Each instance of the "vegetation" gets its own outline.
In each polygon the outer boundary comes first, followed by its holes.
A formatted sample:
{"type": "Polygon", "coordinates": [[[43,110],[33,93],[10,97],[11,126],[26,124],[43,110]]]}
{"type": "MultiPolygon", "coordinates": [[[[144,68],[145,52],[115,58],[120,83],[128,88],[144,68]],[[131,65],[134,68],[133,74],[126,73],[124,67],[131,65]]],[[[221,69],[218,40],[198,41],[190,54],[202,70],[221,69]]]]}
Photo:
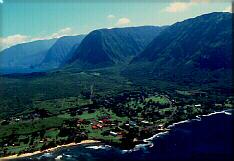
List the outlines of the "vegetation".
{"type": "MultiPolygon", "coordinates": [[[[136,50],[144,41],[136,41],[141,34],[137,36],[133,33],[134,41],[127,43],[121,39],[113,41],[116,34],[99,35],[100,31],[91,32],[88,39],[84,39],[86,43],[82,43],[77,50],[79,58],[74,57],[73,63],[59,70],[43,73],[0,75],[0,156],[4,156],[42,150],[59,145],[90,139],[99,140],[123,148],[130,148],[156,133],[170,130],[166,128],[172,123],[188,119],[192,119],[199,115],[233,108],[233,92],[230,55],[231,40],[230,31],[231,15],[226,13],[213,13],[178,23],[166,28],[153,41],[142,53],[134,58],[130,64],[126,65],[130,58],[142,50],[143,46],[136,50]],[[93,46],[88,57],[85,48],[90,49],[89,42],[93,46]],[[215,25],[220,29],[220,34],[213,34],[217,33],[215,25]],[[106,41],[98,41],[97,45],[92,42],[101,39],[106,41]],[[89,69],[94,66],[103,68],[98,69],[89,69]],[[81,71],[80,65],[84,65],[85,69],[81,71]],[[121,63],[124,56],[129,58],[121,63]],[[85,61],[92,65],[86,67],[85,61]],[[134,54],[129,57],[123,54],[134,54]],[[223,41],[223,36],[228,42],[223,41]],[[82,59],[84,64],[79,64],[82,59]],[[206,43],[206,46],[199,46],[206,43]],[[98,62],[96,58],[101,58],[98,62]]],[[[150,30],[147,37],[153,39],[150,30]]],[[[126,37],[126,33],[118,33],[126,37]]],[[[101,30],[105,34],[108,30],[101,30]]]]}
{"type": "MultiPolygon", "coordinates": [[[[8,83],[14,86],[10,86],[5,90],[1,90],[2,93],[7,94],[15,89],[20,92],[16,92],[10,97],[6,97],[1,98],[1,107],[5,102],[8,106],[2,109],[0,132],[0,142],[1,156],[31,152],[37,150],[43,150],[57,145],[75,142],[79,142],[85,139],[93,139],[98,140],[124,148],[130,148],[144,139],[158,132],[165,131],[167,126],[174,122],[193,118],[197,115],[209,113],[215,110],[220,110],[232,108],[233,98],[227,93],[210,88],[211,90],[188,90],[179,86],[173,86],[173,84],[169,87],[163,86],[169,82],[162,82],[160,88],[151,89],[153,86],[149,80],[144,86],[137,84],[128,82],[130,81],[120,75],[117,68],[108,68],[104,70],[90,71],[76,73],[67,71],[60,73],[52,73],[45,77],[23,77],[19,76],[15,77],[1,77],[1,85],[8,83]],[[53,89],[54,85],[60,81],[63,77],[63,86],[59,89],[53,89]],[[9,107],[16,98],[18,106],[13,105],[12,107],[17,109],[17,111],[11,111],[9,107]],[[88,85],[82,89],[80,85],[74,86],[76,80],[88,85]],[[42,93],[42,84],[47,87],[47,93],[42,93]],[[101,81],[95,83],[91,80],[94,79],[101,81]],[[54,80],[56,83],[52,84],[50,80],[54,80]],[[26,99],[32,99],[28,102],[26,99]],[[25,86],[26,82],[29,87],[25,86]],[[101,73],[98,75],[93,73],[101,73]],[[55,92],[62,91],[62,93],[55,92]],[[88,82],[91,84],[89,87],[88,82]]],[[[153,84],[160,83],[156,80],[153,84]]]]}

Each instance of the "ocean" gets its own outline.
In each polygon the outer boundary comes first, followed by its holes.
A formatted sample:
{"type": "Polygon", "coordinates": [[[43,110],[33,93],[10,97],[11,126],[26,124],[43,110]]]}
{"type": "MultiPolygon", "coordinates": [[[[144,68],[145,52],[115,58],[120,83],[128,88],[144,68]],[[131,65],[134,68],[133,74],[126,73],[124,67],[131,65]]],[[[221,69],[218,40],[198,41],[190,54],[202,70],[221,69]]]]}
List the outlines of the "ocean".
{"type": "Polygon", "coordinates": [[[200,116],[193,120],[183,121],[169,126],[170,131],[158,134],[148,139],[145,139],[145,144],[141,144],[130,150],[123,150],[103,144],[84,145],[80,145],[76,147],[66,148],[50,153],[46,153],[23,159],[15,159],[20,161],[37,160],[41,161],[45,160],[80,161],[148,161],[189,160],[202,160],[211,161],[232,160],[233,158],[233,126],[232,122],[233,114],[232,116],[233,110],[228,110],[230,111],[213,113],[205,116],[200,116]]]}

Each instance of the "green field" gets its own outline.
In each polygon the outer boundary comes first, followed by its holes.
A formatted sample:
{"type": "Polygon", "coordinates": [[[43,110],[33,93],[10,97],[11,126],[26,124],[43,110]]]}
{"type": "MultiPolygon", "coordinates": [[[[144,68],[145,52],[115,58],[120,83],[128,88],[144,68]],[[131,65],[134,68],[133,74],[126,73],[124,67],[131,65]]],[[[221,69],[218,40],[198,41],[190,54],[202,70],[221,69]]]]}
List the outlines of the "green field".
{"type": "Polygon", "coordinates": [[[151,96],[153,97],[146,98],[145,101],[147,102],[151,101],[154,102],[158,102],[160,104],[169,104],[170,102],[170,100],[164,96],[151,96]]]}

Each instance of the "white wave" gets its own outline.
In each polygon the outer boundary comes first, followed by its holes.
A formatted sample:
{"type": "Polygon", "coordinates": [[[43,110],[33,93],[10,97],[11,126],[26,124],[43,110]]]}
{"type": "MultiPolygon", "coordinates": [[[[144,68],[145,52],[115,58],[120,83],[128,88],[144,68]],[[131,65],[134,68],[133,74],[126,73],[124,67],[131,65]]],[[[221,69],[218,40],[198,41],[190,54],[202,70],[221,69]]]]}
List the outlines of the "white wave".
{"type": "Polygon", "coordinates": [[[233,114],[229,112],[225,112],[226,115],[231,115],[233,114]]]}
{"type": "Polygon", "coordinates": [[[221,111],[217,112],[215,110],[215,112],[205,115],[200,115],[204,117],[211,116],[217,114],[225,113],[225,111],[221,111]]]}
{"type": "MultiPolygon", "coordinates": [[[[122,154],[127,153],[128,153],[139,150],[143,148],[150,147],[150,148],[154,146],[155,145],[151,142],[156,138],[161,137],[161,136],[166,134],[169,132],[168,131],[162,132],[161,132],[152,136],[152,137],[142,140],[147,144],[140,144],[136,145],[133,149],[127,150],[122,150],[122,154]]],[[[200,115],[195,117],[197,118],[194,119],[181,121],[168,126],[167,128],[169,128],[174,127],[174,126],[179,124],[188,123],[192,121],[202,121],[201,116],[205,117],[207,116],[211,116],[211,115],[223,113],[227,115],[231,115],[233,114],[227,111],[229,110],[223,110],[225,111],[215,112],[205,115],[200,115]]]]}
{"type": "Polygon", "coordinates": [[[124,154],[129,152],[129,150],[122,150],[121,153],[124,154]]]}
{"type": "Polygon", "coordinates": [[[101,149],[110,149],[112,147],[109,145],[100,145],[96,146],[89,146],[85,148],[92,149],[96,149],[94,150],[101,149]]]}
{"type": "Polygon", "coordinates": [[[228,109],[230,110],[217,111],[219,112],[216,111],[212,113],[205,115],[200,115],[204,117],[211,116],[217,114],[222,114],[223,113],[227,115],[231,115],[233,114],[228,111],[233,111],[233,109],[228,109]]]}
{"type": "Polygon", "coordinates": [[[192,120],[183,120],[185,121],[176,122],[178,123],[173,123],[173,124],[168,126],[168,128],[171,128],[177,125],[185,123],[188,123],[192,120]]]}
{"type": "Polygon", "coordinates": [[[50,153],[44,153],[44,154],[38,157],[38,159],[40,159],[44,157],[49,158],[54,156],[50,153]]]}
{"type": "Polygon", "coordinates": [[[73,155],[64,154],[62,155],[68,158],[71,158],[72,156],[73,155]]]}
{"type": "Polygon", "coordinates": [[[61,160],[62,156],[63,155],[59,155],[54,159],[57,160],[61,160]]]}
{"type": "Polygon", "coordinates": [[[161,132],[156,134],[149,138],[143,140],[144,142],[148,142],[153,140],[158,137],[159,137],[168,133],[168,131],[164,131],[166,132],[161,132]]]}
{"type": "Polygon", "coordinates": [[[173,123],[173,124],[168,126],[168,128],[174,127],[174,126],[179,124],[188,123],[192,121],[201,121],[201,116],[203,117],[207,117],[217,114],[222,114],[223,113],[227,115],[232,115],[232,113],[228,112],[230,110],[223,110],[225,111],[220,111],[216,112],[216,111],[212,113],[206,114],[208,115],[200,115],[196,116],[196,119],[186,120],[175,123],[173,123]]]}
{"type": "Polygon", "coordinates": [[[143,144],[139,144],[135,145],[136,146],[132,149],[128,150],[122,150],[122,154],[127,153],[132,153],[130,152],[141,150],[141,149],[146,150],[147,147],[152,148],[154,145],[152,142],[154,139],[155,138],[159,137],[168,133],[168,131],[164,131],[166,132],[161,132],[156,134],[149,138],[143,140],[144,143],[143,144]]]}

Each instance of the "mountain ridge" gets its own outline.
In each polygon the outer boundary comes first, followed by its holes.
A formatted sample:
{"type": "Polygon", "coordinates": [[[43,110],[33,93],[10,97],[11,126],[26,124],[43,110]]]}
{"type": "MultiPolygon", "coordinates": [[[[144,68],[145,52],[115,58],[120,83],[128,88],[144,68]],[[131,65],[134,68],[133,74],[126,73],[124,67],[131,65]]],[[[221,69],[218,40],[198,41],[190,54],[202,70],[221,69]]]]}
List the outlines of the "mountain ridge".
{"type": "Polygon", "coordinates": [[[176,23],[173,25],[167,28],[162,32],[146,47],[144,51],[134,58],[132,60],[129,64],[122,72],[123,75],[132,79],[139,77],[144,77],[152,79],[165,80],[169,80],[175,82],[182,82],[180,83],[188,82],[193,83],[197,82],[201,83],[214,82],[226,82],[227,84],[231,82],[232,56],[232,13],[215,13],[212,13],[203,15],[176,23]]]}
{"type": "Polygon", "coordinates": [[[87,35],[82,42],[75,52],[74,57],[68,62],[73,64],[72,66],[83,68],[89,68],[104,67],[113,65],[126,63],[130,61],[132,57],[133,57],[143,50],[143,49],[156,35],[162,31],[165,27],[150,26],[142,26],[138,27],[130,27],[122,28],[104,29],[94,30],[87,35]]]}
{"type": "Polygon", "coordinates": [[[49,49],[47,54],[42,62],[40,66],[43,68],[47,68],[51,69],[60,67],[63,64],[72,56],[71,50],[72,50],[74,46],[79,46],[79,45],[86,35],[78,35],[74,36],[65,36],[58,39],[53,46],[49,49]]]}

